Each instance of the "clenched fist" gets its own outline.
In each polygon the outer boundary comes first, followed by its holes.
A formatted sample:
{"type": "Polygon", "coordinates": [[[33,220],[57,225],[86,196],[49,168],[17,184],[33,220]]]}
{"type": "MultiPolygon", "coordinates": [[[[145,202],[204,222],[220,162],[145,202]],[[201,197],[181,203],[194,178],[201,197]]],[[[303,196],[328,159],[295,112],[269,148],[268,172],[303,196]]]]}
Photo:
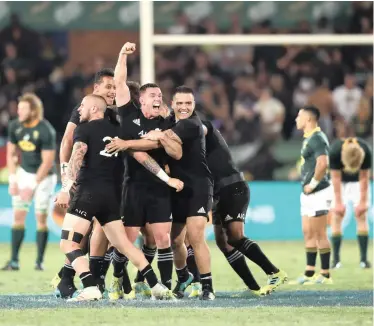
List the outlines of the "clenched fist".
{"type": "Polygon", "coordinates": [[[136,44],[134,43],[126,42],[122,48],[121,51],[122,54],[126,54],[126,55],[134,53],[136,49],[136,44]]]}

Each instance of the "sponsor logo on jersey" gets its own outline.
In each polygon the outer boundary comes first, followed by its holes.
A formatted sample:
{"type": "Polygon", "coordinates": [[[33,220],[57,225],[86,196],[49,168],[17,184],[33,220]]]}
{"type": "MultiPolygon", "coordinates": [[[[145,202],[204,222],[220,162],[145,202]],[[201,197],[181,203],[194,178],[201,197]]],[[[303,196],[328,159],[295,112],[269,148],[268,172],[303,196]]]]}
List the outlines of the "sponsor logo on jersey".
{"type": "Polygon", "coordinates": [[[135,124],[139,126],[140,126],[140,119],[134,119],[133,122],[135,124]]]}
{"type": "Polygon", "coordinates": [[[27,140],[22,140],[18,142],[18,145],[22,151],[26,152],[30,152],[35,151],[36,147],[35,144],[34,144],[27,140]]]}

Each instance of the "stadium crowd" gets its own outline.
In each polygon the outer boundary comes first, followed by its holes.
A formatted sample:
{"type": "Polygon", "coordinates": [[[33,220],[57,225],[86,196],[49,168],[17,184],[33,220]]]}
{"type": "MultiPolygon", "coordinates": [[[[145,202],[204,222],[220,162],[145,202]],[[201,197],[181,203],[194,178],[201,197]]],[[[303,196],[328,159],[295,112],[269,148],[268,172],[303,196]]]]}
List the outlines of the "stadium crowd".
{"type": "MultiPolygon", "coordinates": [[[[321,126],[330,139],[349,133],[367,139],[372,138],[373,96],[373,48],[345,46],[338,47],[286,46],[206,46],[202,47],[164,47],[156,49],[156,67],[157,81],[162,89],[165,101],[169,102],[171,93],[175,85],[185,84],[195,90],[199,113],[210,119],[221,131],[229,145],[234,148],[259,143],[266,153],[264,160],[269,161],[270,147],[280,141],[286,141],[300,136],[295,129],[295,119],[298,108],[308,103],[316,105],[321,111],[321,126]]],[[[8,121],[16,116],[18,96],[26,91],[36,92],[43,99],[46,117],[56,129],[60,140],[72,109],[84,95],[90,92],[94,72],[105,66],[113,67],[117,58],[96,58],[95,62],[87,62],[76,68],[72,75],[65,75],[64,64],[69,59],[65,49],[57,48],[50,37],[35,32],[22,24],[17,16],[13,15],[9,25],[0,32],[0,44],[4,45],[0,51],[1,72],[0,87],[0,146],[5,144],[8,121]]],[[[325,18],[321,18],[314,27],[307,22],[301,22],[293,29],[287,31],[273,27],[271,21],[266,21],[247,30],[238,25],[233,17],[230,31],[220,31],[210,19],[193,26],[184,14],[178,14],[175,25],[166,32],[173,33],[188,33],[211,34],[224,32],[265,34],[274,33],[373,33],[372,10],[353,4],[354,8],[350,23],[344,29],[325,18]]],[[[139,80],[139,56],[133,56],[129,63],[129,79],[139,80]]],[[[269,168],[264,174],[251,172],[258,179],[273,179],[269,168]]]]}

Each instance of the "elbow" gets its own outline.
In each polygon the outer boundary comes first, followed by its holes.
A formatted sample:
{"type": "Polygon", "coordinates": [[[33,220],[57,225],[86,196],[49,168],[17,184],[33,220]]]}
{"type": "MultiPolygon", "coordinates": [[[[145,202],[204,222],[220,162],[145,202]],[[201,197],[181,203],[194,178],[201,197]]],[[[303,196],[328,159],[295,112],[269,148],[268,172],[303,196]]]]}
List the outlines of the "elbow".
{"type": "Polygon", "coordinates": [[[178,152],[172,157],[176,160],[180,160],[181,159],[183,155],[181,151],[179,152],[178,152]]]}

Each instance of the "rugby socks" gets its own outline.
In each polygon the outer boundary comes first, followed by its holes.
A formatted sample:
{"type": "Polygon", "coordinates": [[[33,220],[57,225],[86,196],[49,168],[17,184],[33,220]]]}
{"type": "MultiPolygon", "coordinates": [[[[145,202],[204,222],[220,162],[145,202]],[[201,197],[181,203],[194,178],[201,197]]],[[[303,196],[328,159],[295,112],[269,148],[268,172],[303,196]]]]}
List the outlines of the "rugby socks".
{"type": "Polygon", "coordinates": [[[123,278],[122,283],[123,289],[125,294],[126,294],[130,293],[132,289],[131,284],[127,270],[128,258],[119,252],[115,247],[112,253],[113,275],[114,277],[118,278],[122,277],[123,278]]]}
{"type": "Polygon", "coordinates": [[[38,229],[37,232],[36,240],[37,244],[37,253],[38,251],[37,259],[37,263],[42,263],[44,258],[44,255],[48,239],[48,229],[46,228],[42,228],[44,229],[38,229]]]}
{"type": "Polygon", "coordinates": [[[243,281],[250,290],[252,290],[256,291],[260,289],[260,287],[254,278],[251,272],[246,263],[245,258],[242,253],[241,253],[235,249],[232,250],[232,251],[224,253],[225,256],[228,262],[232,268],[236,273],[243,281]]]}
{"type": "Polygon", "coordinates": [[[76,273],[73,267],[69,264],[65,264],[63,268],[62,275],[62,279],[73,279],[76,273]]]}
{"type": "Polygon", "coordinates": [[[106,276],[102,277],[102,269],[104,261],[104,257],[98,256],[90,256],[89,259],[89,267],[92,274],[92,275],[97,283],[98,284],[102,284],[104,281],[106,276]]]}
{"type": "Polygon", "coordinates": [[[170,247],[168,248],[162,249],[158,249],[158,268],[160,272],[161,281],[163,285],[164,285],[169,289],[171,289],[172,283],[173,261],[173,255],[172,248],[170,247]]]}
{"type": "Polygon", "coordinates": [[[63,273],[64,267],[62,267],[58,273],[58,276],[61,280],[63,273]]]}
{"type": "Polygon", "coordinates": [[[213,292],[212,277],[212,275],[210,271],[209,273],[201,274],[200,276],[201,280],[202,290],[207,289],[212,292],[213,292]]]}
{"type": "Polygon", "coordinates": [[[90,273],[92,272],[84,272],[79,275],[81,281],[84,287],[85,288],[89,287],[96,286],[96,283],[92,274],[90,273]]]}
{"type": "Polygon", "coordinates": [[[249,259],[255,263],[262,268],[264,272],[268,275],[274,274],[280,271],[274,266],[263,252],[257,243],[245,237],[240,240],[229,241],[228,243],[242,253],[249,259]]]}
{"type": "Polygon", "coordinates": [[[19,260],[19,251],[24,238],[25,232],[24,226],[20,226],[22,227],[13,227],[12,230],[11,249],[11,261],[18,262],[19,260]]]}
{"type": "Polygon", "coordinates": [[[333,233],[331,238],[333,253],[333,259],[334,263],[340,262],[340,250],[342,239],[342,234],[340,233],[333,233]]]}
{"type": "MultiPolygon", "coordinates": [[[[319,249],[319,253],[321,262],[321,269],[324,270],[329,270],[330,268],[330,261],[331,249],[329,248],[321,248],[323,249],[319,249]]],[[[327,277],[330,277],[326,275],[328,274],[324,274],[320,273],[324,276],[327,277]]]]}
{"type": "MultiPolygon", "coordinates": [[[[144,245],[143,244],[142,251],[145,257],[149,263],[151,265],[153,261],[156,254],[157,248],[150,248],[144,245]]],[[[142,274],[143,273],[138,272],[136,276],[134,281],[135,283],[140,282],[144,282],[144,278],[142,274]]]]}
{"type": "Polygon", "coordinates": [[[360,252],[360,262],[367,262],[367,258],[368,240],[368,232],[358,232],[357,238],[358,240],[360,252]]]}
{"type": "Polygon", "coordinates": [[[142,275],[147,281],[148,285],[152,288],[158,283],[157,277],[152,268],[151,265],[148,265],[141,271],[140,272],[142,275]]]}
{"type": "Polygon", "coordinates": [[[310,248],[305,248],[306,252],[306,256],[307,266],[311,266],[315,267],[316,265],[317,252],[317,248],[316,247],[312,247],[310,248]]]}
{"type": "Polygon", "coordinates": [[[187,281],[189,277],[189,271],[187,265],[181,269],[176,269],[176,273],[178,278],[178,281],[181,283],[183,283],[187,281]]]}
{"type": "Polygon", "coordinates": [[[193,274],[194,278],[193,282],[200,282],[200,274],[197,267],[195,258],[194,253],[193,247],[190,244],[187,248],[188,255],[187,256],[187,266],[189,271],[193,274]]]}
{"type": "Polygon", "coordinates": [[[110,263],[112,259],[112,254],[114,250],[114,247],[110,247],[107,251],[104,258],[104,262],[102,266],[102,273],[105,277],[110,266],[110,263]]]}

